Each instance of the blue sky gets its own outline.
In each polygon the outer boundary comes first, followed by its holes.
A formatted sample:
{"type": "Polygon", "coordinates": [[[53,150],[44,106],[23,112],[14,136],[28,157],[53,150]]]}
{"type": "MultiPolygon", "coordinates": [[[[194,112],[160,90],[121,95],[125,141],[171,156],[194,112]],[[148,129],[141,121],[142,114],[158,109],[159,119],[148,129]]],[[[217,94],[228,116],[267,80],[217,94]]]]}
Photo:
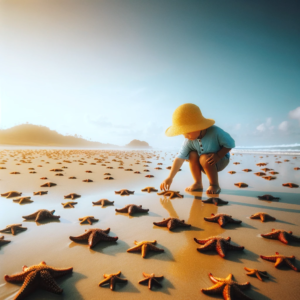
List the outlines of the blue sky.
{"type": "Polygon", "coordinates": [[[31,0],[0,0],[0,68],[0,128],[4,129],[27,122],[46,126],[64,134],[78,134],[90,140],[123,145],[134,139],[144,140],[154,147],[179,147],[184,137],[167,138],[164,134],[165,129],[171,125],[173,111],[182,103],[196,103],[205,117],[216,119],[216,125],[231,133],[238,146],[292,144],[300,141],[300,23],[299,19],[300,5],[298,1],[239,1],[113,0],[100,1],[56,0],[49,1],[31,0]]]}

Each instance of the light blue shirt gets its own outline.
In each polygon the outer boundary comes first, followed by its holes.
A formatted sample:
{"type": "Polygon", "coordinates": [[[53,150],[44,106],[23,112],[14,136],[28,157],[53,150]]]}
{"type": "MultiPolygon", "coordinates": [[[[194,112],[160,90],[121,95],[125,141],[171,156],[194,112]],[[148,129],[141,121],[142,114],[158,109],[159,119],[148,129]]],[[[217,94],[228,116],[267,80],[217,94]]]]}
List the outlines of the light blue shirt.
{"type": "MultiPolygon", "coordinates": [[[[202,139],[190,140],[186,138],[183,143],[180,151],[177,157],[182,159],[189,160],[189,153],[192,151],[197,151],[198,155],[210,153],[215,153],[221,149],[222,147],[231,148],[231,149],[235,147],[235,142],[231,136],[226,132],[217,126],[213,125],[208,128],[205,135],[202,139]]],[[[227,153],[225,156],[229,158],[231,154],[227,153]]]]}

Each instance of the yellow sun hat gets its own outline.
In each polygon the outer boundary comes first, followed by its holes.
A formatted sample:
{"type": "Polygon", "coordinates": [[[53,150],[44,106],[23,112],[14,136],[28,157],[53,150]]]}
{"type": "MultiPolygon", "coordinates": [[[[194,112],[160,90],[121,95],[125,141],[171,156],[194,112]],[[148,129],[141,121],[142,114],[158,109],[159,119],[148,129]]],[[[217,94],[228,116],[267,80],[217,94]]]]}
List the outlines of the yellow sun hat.
{"type": "Polygon", "coordinates": [[[179,106],[174,112],[172,118],[172,126],[168,127],[165,133],[168,137],[175,136],[187,133],[206,129],[212,126],[216,122],[212,119],[204,118],[199,107],[197,105],[190,103],[186,103],[179,106]]]}

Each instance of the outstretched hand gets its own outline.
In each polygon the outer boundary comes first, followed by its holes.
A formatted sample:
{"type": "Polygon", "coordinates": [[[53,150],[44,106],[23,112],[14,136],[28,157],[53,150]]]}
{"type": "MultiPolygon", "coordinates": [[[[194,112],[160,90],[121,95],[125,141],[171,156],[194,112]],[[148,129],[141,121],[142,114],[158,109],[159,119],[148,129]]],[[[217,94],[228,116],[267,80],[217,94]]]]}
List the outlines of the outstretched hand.
{"type": "Polygon", "coordinates": [[[213,165],[217,163],[220,159],[220,157],[215,153],[211,153],[213,154],[210,154],[206,160],[206,162],[207,162],[211,165],[213,165]]]}
{"type": "Polygon", "coordinates": [[[160,186],[160,190],[164,190],[165,191],[170,189],[171,184],[173,180],[172,179],[168,177],[168,178],[163,181],[160,186]]]}

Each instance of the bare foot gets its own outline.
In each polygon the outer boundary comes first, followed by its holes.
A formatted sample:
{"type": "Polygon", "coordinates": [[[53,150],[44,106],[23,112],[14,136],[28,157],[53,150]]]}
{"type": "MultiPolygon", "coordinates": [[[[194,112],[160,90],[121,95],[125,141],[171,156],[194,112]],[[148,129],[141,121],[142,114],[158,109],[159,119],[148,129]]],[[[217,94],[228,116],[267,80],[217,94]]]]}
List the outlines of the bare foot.
{"type": "Polygon", "coordinates": [[[219,194],[221,190],[222,189],[218,186],[216,186],[210,185],[206,191],[207,194],[219,194]]]}
{"type": "Polygon", "coordinates": [[[203,191],[203,187],[201,183],[195,183],[185,189],[185,191],[189,192],[196,191],[203,191]]]}

